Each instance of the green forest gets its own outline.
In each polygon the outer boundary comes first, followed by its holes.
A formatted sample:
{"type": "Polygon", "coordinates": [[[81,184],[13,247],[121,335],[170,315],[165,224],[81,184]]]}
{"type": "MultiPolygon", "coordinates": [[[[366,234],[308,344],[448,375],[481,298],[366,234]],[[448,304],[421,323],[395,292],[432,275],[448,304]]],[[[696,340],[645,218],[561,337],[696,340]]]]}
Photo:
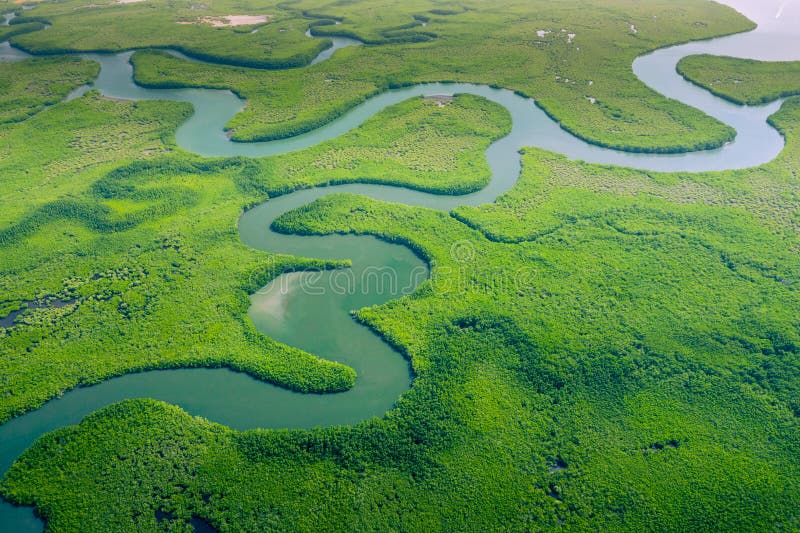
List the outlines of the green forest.
{"type": "MultiPolygon", "coordinates": [[[[407,359],[414,382],[387,413],[350,426],[239,431],[154,399],[131,397],[42,436],[0,477],[0,495],[13,504],[33,506],[48,531],[800,531],[800,65],[699,55],[680,60],[679,75],[729,101],[750,105],[787,98],[769,121],[786,143],[777,159],[754,168],[703,172],[659,172],[579,161],[536,147],[523,147],[520,179],[494,202],[440,211],[335,191],[280,215],[270,227],[285,236],[368,235],[408,247],[430,267],[430,277],[408,295],[351,314],[407,359]]],[[[144,87],[229,89],[246,102],[225,128],[234,143],[290,138],[329,123],[376,94],[417,83],[455,81],[488,84],[528,96],[564,129],[591,144],[637,153],[678,153],[722,147],[737,135],[731,127],[684,103],[662,96],[635,77],[630,63],[642,53],[679,43],[748,31],[755,25],[730,8],[698,0],[477,1],[303,0],[264,4],[253,0],[207,4],[153,0],[131,3],[68,0],[0,9],[17,14],[0,38],[38,57],[0,64],[0,426],[41,408],[47,401],[121,375],[159,369],[228,368],[299,394],[347,394],[362,378],[353,367],[279,342],[258,331],[247,315],[252,294],[288,271],[348,269],[350,262],[256,250],[242,243],[237,225],[243,211],[302,189],[356,183],[392,186],[441,195],[465,195],[485,188],[493,178],[486,150],[512,131],[512,116],[500,104],[466,93],[446,99],[415,97],[385,108],[352,130],[309,148],[266,157],[203,157],[180,148],[174,133],[195,111],[186,102],[118,100],[92,87],[74,100],[65,97],[98,77],[99,63],[69,53],[133,51],[134,82],[144,87]],[[328,37],[352,37],[365,43],[308,66],[331,43],[328,37]],[[267,16],[264,22],[228,27],[205,22],[234,13],[267,16]]]]}
{"type": "Polygon", "coordinates": [[[11,64],[0,70],[0,123],[20,122],[39,112],[46,106],[59,103],[73,90],[92,81],[100,71],[96,63],[72,57],[60,58],[61,57],[33,59],[11,64]]]}
{"type": "Polygon", "coordinates": [[[709,90],[716,95],[741,105],[759,105],[781,98],[800,94],[800,62],[767,62],[729,57],[702,55],[684,57],[677,65],[678,72],[686,79],[709,90]]]}

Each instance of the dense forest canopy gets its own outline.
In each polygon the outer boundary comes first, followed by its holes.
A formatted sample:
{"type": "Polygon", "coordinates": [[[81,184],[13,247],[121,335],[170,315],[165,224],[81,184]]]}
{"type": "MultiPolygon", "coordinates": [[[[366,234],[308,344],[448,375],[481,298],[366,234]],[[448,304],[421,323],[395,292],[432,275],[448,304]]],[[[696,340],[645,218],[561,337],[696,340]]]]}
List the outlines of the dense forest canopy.
{"type": "MultiPolygon", "coordinates": [[[[290,271],[348,269],[351,262],[247,247],[236,226],[244,210],[313,187],[359,184],[395,186],[397,202],[336,190],[282,213],[265,230],[295,237],[364,235],[409,247],[430,271],[410,295],[352,311],[352,317],[407,359],[414,382],[386,414],[352,425],[236,430],[159,400],[133,396],[43,435],[1,475],[0,494],[14,504],[35,506],[50,531],[311,531],[755,530],[800,530],[800,181],[800,88],[797,65],[703,55],[686,57],[677,65],[681,76],[732,102],[754,104],[788,97],[769,121],[786,143],[778,158],[759,167],[711,172],[662,172],[587,163],[535,147],[523,148],[519,180],[494,202],[443,209],[406,205],[401,194],[466,195],[485,188],[495,176],[486,152],[512,131],[513,116],[500,104],[471,94],[406,100],[376,111],[351,129],[311,147],[263,157],[207,157],[182,149],[175,132],[198,109],[182,101],[116,99],[86,85],[101,72],[97,61],[74,52],[132,52],[133,80],[147,89],[228,89],[246,101],[224,132],[236,143],[289,138],[319,129],[387,90],[427,82],[466,82],[506,88],[530,98],[569,133],[594,145],[626,151],[662,154],[721,148],[737,135],[728,124],[647,87],[630,69],[634,58],[663,46],[752,30],[755,24],[729,8],[702,0],[440,1],[356,0],[102,2],[67,0],[28,5],[0,4],[11,24],[0,27],[0,39],[37,56],[0,64],[0,435],[51,400],[132,373],[184,368],[228,368],[297,395],[347,395],[363,378],[356,367],[278,341],[262,333],[249,318],[250,295],[290,271]],[[311,65],[340,36],[361,41],[311,65]]],[[[304,334],[312,335],[326,324],[308,324],[304,334]]]]}

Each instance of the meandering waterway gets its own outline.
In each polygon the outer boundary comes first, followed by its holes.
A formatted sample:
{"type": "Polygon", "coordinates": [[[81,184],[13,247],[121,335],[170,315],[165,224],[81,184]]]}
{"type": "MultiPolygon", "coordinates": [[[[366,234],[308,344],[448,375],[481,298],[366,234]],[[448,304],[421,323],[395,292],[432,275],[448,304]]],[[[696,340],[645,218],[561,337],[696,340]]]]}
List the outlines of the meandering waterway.
{"type": "MultiPolygon", "coordinates": [[[[94,386],[74,390],[0,426],[0,475],[39,436],[61,426],[78,423],[84,416],[104,406],[126,398],[151,397],[179,405],[187,411],[240,430],[257,427],[292,428],[352,423],[385,413],[412,383],[407,361],[369,330],[353,321],[348,311],[379,303],[410,293],[428,274],[427,267],[406,248],[369,237],[345,236],[307,237],[280,235],[269,229],[276,216],[333,192],[352,192],[384,200],[445,210],[490,202],[513,186],[520,174],[519,148],[532,145],[562,153],[572,158],[656,170],[702,171],[749,167],[771,161],[783,147],[782,138],[765,120],[780,107],[781,101],[759,107],[738,107],[684,81],[675,71],[677,61],[688,54],[707,53],[773,60],[800,59],[797,28],[789,22],[800,17],[798,2],[728,0],[760,25],[754,32],[667,48],[638,58],[632,67],[641,80],[666,96],[683,101],[733,126],[739,132],[735,141],[718,150],[675,155],[632,154],[596,147],[566,133],[531,101],[506,90],[471,84],[424,84],[375,96],[326,126],[294,138],[263,143],[230,143],[222,127],[243,108],[243,102],[229,91],[199,89],[149,90],[133,84],[129,53],[109,55],[82,54],[101,63],[101,71],[93,87],[115,98],[180,100],[194,104],[195,114],[176,131],[176,140],[183,149],[207,156],[265,156],[303,149],[344,134],[389,105],[420,95],[466,93],[481,95],[506,107],[514,119],[512,133],[488,147],[486,155],[493,175],[486,189],[463,196],[441,196],[396,187],[358,184],[303,190],[270,200],[244,214],[238,223],[242,242],[256,248],[276,252],[328,259],[352,259],[352,269],[322,273],[313,286],[329,288],[321,293],[305,288],[300,274],[285,274],[254,296],[249,315],[260,331],[275,339],[317,355],[349,364],[359,372],[356,387],[342,394],[320,395],[294,393],[225,369],[190,369],[146,372],[115,378],[94,386]],[[394,273],[394,282],[370,274],[375,268],[394,273]]],[[[12,531],[40,531],[42,526],[28,508],[19,508],[0,501],[0,529],[12,531]]],[[[30,56],[3,43],[0,47],[0,61],[21,59],[30,56]]],[[[339,48],[360,44],[356,41],[334,39],[334,47],[320,54],[312,64],[324,61],[339,48]]],[[[74,91],[69,98],[79,97],[87,88],[74,91]]]]}

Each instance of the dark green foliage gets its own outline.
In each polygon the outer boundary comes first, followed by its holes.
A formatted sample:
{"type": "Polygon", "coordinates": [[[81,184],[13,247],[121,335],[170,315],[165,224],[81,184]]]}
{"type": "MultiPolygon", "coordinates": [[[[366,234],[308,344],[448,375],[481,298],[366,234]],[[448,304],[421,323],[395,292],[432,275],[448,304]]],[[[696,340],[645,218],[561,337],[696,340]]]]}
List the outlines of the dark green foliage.
{"type": "Polygon", "coordinates": [[[16,22],[16,24],[11,24],[7,26],[0,26],[0,42],[4,42],[15,36],[44,29],[44,24],[40,22],[29,22],[21,23],[17,22],[17,19],[13,19],[11,23],[16,22]]]}
{"type": "Polygon", "coordinates": [[[415,22],[393,28],[389,28],[380,30],[380,37],[376,39],[365,38],[360,34],[353,30],[343,29],[333,21],[323,19],[313,22],[310,26],[312,29],[312,34],[316,36],[325,36],[332,37],[336,36],[362,40],[366,44],[386,44],[419,43],[430,41],[438,37],[434,33],[415,30],[412,28],[417,28],[421,26],[421,22],[415,22]]]}
{"type": "Polygon", "coordinates": [[[49,19],[45,17],[31,16],[27,16],[23,14],[9,21],[9,26],[23,26],[31,24],[36,24],[40,25],[43,30],[43,26],[50,23],[49,19]]]}

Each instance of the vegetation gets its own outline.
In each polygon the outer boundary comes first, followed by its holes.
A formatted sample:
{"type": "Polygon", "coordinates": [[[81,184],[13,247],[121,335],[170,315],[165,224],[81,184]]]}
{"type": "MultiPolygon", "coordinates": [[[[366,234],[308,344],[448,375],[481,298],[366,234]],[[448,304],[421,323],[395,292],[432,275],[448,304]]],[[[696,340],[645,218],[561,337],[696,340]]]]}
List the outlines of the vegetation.
{"type": "MultiPolygon", "coordinates": [[[[770,120],[786,137],[785,150],[775,161],[754,169],[693,174],[652,172],[583,163],[537,149],[525,149],[521,181],[495,203],[446,213],[341,194],[330,195],[279,217],[274,228],[298,234],[365,233],[410,246],[431,264],[431,277],[411,296],[355,312],[357,318],[407,354],[415,374],[414,385],[385,416],[355,425],[302,431],[235,431],[149,399],[121,401],[39,439],[0,480],[1,495],[20,504],[36,505],[51,531],[189,531],[191,520],[224,531],[410,530],[415,531],[565,530],[654,531],[800,531],[800,181],[800,98],[789,98],[770,120]]],[[[345,391],[355,380],[352,369],[274,342],[258,333],[247,318],[248,294],[282,272],[303,267],[334,268],[344,265],[271,254],[241,245],[235,223],[243,208],[290,190],[330,182],[379,181],[436,192],[465,192],[484,185],[488,169],[480,157],[489,142],[509,131],[508,114],[490,102],[464,94],[445,107],[417,98],[388,108],[345,136],[305,151],[261,159],[202,159],[175,148],[172,133],[192,110],[183,103],[113,101],[93,91],[79,99],[49,107],[21,122],[0,123],[0,313],[11,314],[29,301],[60,299],[66,306],[24,309],[12,328],[0,329],[0,421],[5,421],[70,388],[149,367],[228,366],[291,389],[309,392],[345,391]]],[[[136,54],[137,71],[165,83],[228,84],[253,92],[272,91],[281,109],[330,62],[381,72],[370,59],[385,53],[387,79],[443,79],[460,69],[455,54],[451,70],[393,74],[389,50],[431,51],[449,28],[482,18],[493,31],[522,24],[499,25],[468,1],[462,10],[444,11],[438,3],[416,13],[438,37],[430,42],[349,49],[317,67],[282,73],[285,85],[270,85],[272,73],[227,67],[194,66],[156,53],[136,54]]],[[[659,120],[655,109],[683,109],[661,99],[635,104],[636,85],[619,100],[643,124],[659,120]]],[[[335,2],[306,15],[360,27],[357,5],[335,2]]],[[[630,3],[639,34],[681,33],[666,22],[652,22],[646,7],[630,3]]],[[[529,67],[489,61],[485,76],[509,83],[529,67]]],[[[589,20],[591,8],[550,7],[562,20],[589,20]]],[[[695,3],[671,2],[675,21],[695,18],[695,3]]],[[[485,62],[498,44],[490,40],[473,54],[485,62]]],[[[691,26],[696,33],[739,27],[735,17],[728,26],[691,26]]],[[[249,99],[247,117],[273,104],[249,99]]],[[[606,63],[600,71],[611,80],[615,67],[606,63]]],[[[280,9],[310,9],[303,0],[280,9]]],[[[517,36],[506,34],[511,58],[517,36]]],[[[621,16],[611,5],[603,20],[621,16]]],[[[302,121],[315,117],[312,104],[302,121]]]]}
{"type": "Polygon", "coordinates": [[[705,54],[684,57],[677,65],[677,70],[685,79],[703,87],[720,97],[741,105],[760,105],[781,98],[800,94],[800,62],[766,62],[705,54]]]}
{"type": "Polygon", "coordinates": [[[350,133],[306,151],[263,160],[205,160],[173,150],[171,131],[189,113],[188,105],[156,102],[124,103],[107,100],[93,92],[78,100],[51,108],[3,134],[12,157],[3,161],[5,199],[0,237],[4,310],[18,310],[21,302],[50,296],[73,302],[65,307],[28,310],[17,318],[18,326],[5,331],[0,354],[0,380],[10,392],[0,399],[0,421],[35,407],[61,391],[134,370],[183,366],[228,366],[296,390],[311,392],[342,391],[354,385],[353,369],[308,355],[259,335],[246,316],[250,294],[283,271],[311,266],[330,267],[339,265],[274,256],[241,245],[235,223],[242,207],[263,201],[268,195],[327,182],[370,181],[401,184],[432,191],[471,190],[484,186],[490,173],[482,154],[490,142],[510,130],[510,117],[499,105],[465,94],[444,107],[420,98],[392,106],[350,133]],[[37,170],[28,167],[32,152],[52,156],[52,164],[43,157],[37,170]],[[24,360],[11,356],[26,351],[24,360]],[[93,354],[89,362],[81,354],[93,354]]]}
{"type": "Polygon", "coordinates": [[[270,196],[305,187],[352,182],[391,184],[442,194],[462,194],[478,190],[486,186],[490,178],[490,171],[484,155],[491,142],[509,133],[511,126],[510,115],[502,106],[478,97],[466,94],[456,96],[453,102],[442,106],[434,100],[415,98],[387,108],[355,130],[338,138],[300,152],[290,153],[263,163],[267,171],[259,184],[270,196]]]}
{"type": "MultiPolygon", "coordinates": [[[[322,529],[489,530],[502,522],[507,529],[720,530],[797,529],[799,500],[800,345],[796,219],[800,100],[790,100],[773,120],[787,136],[787,148],[778,160],[760,169],[690,175],[652,173],[583,164],[537,150],[527,150],[522,182],[497,204],[444,213],[343,195],[326,197],[277,220],[278,229],[302,233],[365,232],[414,246],[433,264],[432,278],[412,296],[358,312],[358,318],[407,351],[416,375],[414,386],[384,419],[311,431],[231,431],[150,399],[121,402],[42,438],[15,465],[2,482],[3,494],[20,503],[36,504],[52,530],[181,529],[194,516],[221,530],[317,530],[322,529]],[[469,259],[452,252],[453,243],[470,243],[469,259]]],[[[169,328],[169,339],[123,329],[142,354],[166,343],[177,349],[185,327],[207,332],[206,313],[224,327],[194,344],[195,352],[216,344],[245,311],[230,298],[259,253],[237,246],[224,228],[244,198],[240,184],[246,161],[187,162],[179,155],[152,164],[162,178],[153,183],[141,166],[119,171],[133,180],[127,194],[143,202],[148,189],[188,189],[194,199],[173,213],[114,235],[127,265],[145,264],[147,272],[105,311],[100,300],[90,316],[73,313],[38,330],[44,347],[50,330],[85,332],[85,320],[118,327],[119,302],[129,303],[134,324],[151,312],[157,325],[176,314],[181,327],[169,328]],[[193,320],[182,319],[186,292],[192,292],[193,320]],[[158,304],[134,304],[139,293],[158,304]]],[[[106,263],[112,256],[101,231],[61,221],[85,242],[103,243],[106,263]]],[[[99,182],[85,196],[100,201],[117,178],[99,182]]],[[[55,354],[84,341],[70,335],[55,354]]],[[[120,273],[102,280],[123,287],[120,273]]],[[[411,117],[419,112],[419,101],[405,106],[411,117]]],[[[270,360],[279,347],[271,346],[259,355],[270,360]]],[[[241,345],[241,328],[226,339],[241,345]]],[[[88,281],[79,291],[98,292],[88,281]]],[[[50,251],[65,246],[50,239],[50,251]]]]}
{"type": "Polygon", "coordinates": [[[0,124],[21,121],[37,113],[46,106],[60,102],[74,89],[93,80],[99,72],[99,65],[94,62],[72,57],[56,58],[36,59],[12,63],[0,63],[0,124]]]}
{"type": "MultiPolygon", "coordinates": [[[[313,32],[330,31],[355,36],[368,41],[386,29],[383,14],[391,12],[390,25],[404,17],[428,13],[426,29],[438,37],[425,43],[353,47],[339,51],[330,59],[308,68],[277,72],[190,63],[164,54],[139,53],[134,56],[137,82],[149,87],[196,87],[229,88],[249,101],[247,107],[228,124],[235,141],[279,139],[308,131],[336,118],[370,96],[391,88],[426,81],[455,81],[481,83],[505,87],[535,98],[537,104],[562,124],[565,129],[590,142],[629,151],[674,152],[718,147],[734,138],[734,130],[681,103],[663,98],[640,82],[629,68],[634,58],[644,52],[676,42],[750,29],[753,25],[731,10],[712,3],[700,3],[689,0],[649,2],[645,5],[598,0],[580,8],[545,1],[495,4],[480,1],[461,13],[444,15],[428,12],[435,7],[424,2],[374,2],[375,9],[364,9],[362,3],[324,5],[314,12],[344,21],[340,25],[314,26],[313,32]],[[631,32],[630,24],[635,22],[638,33],[631,32]],[[537,38],[539,30],[552,32],[537,38]]],[[[34,41],[36,33],[24,37],[34,41]]]]}
{"type": "Polygon", "coordinates": [[[171,48],[198,59],[262,68],[289,68],[308,64],[322,51],[331,46],[331,41],[310,39],[305,35],[308,25],[307,20],[273,6],[248,8],[254,15],[270,15],[269,23],[234,27],[215,27],[202,20],[240,13],[243,7],[240,3],[228,1],[214,2],[213,8],[193,9],[191,2],[182,2],[177,5],[165,0],[149,0],[145,2],[125,3],[88,4],[82,0],[70,0],[65,2],[41,3],[12,21],[16,24],[31,22],[46,22],[53,26],[46,31],[25,32],[12,38],[13,45],[33,54],[53,54],[69,52],[113,52],[141,48],[171,48]]]}
{"type": "MultiPolygon", "coordinates": [[[[15,224],[27,214],[47,203],[77,195],[110,170],[133,160],[146,160],[165,155],[173,150],[172,134],[179,123],[186,119],[191,111],[190,106],[149,102],[128,103],[124,104],[103,98],[95,91],[91,91],[82,98],[64,105],[55,106],[21,123],[0,126],[0,136],[3,153],[0,186],[3,208],[0,212],[0,228],[5,229],[15,224]]],[[[3,262],[10,267],[14,263],[3,262]]]]}
{"type": "Polygon", "coordinates": [[[0,42],[4,42],[15,36],[44,29],[45,25],[40,22],[29,22],[25,23],[5,26],[0,26],[0,42]]]}
{"type": "MultiPolygon", "coordinates": [[[[430,9],[436,4],[428,1],[413,1],[401,3],[390,1],[374,1],[356,6],[330,2],[309,2],[300,0],[290,4],[305,16],[315,19],[312,30],[315,35],[332,35],[355,38],[369,44],[380,44],[410,42],[425,42],[437,38],[437,32],[424,27],[431,22],[430,9]]],[[[471,6],[478,8],[477,2],[470,2],[471,6]]]]}

